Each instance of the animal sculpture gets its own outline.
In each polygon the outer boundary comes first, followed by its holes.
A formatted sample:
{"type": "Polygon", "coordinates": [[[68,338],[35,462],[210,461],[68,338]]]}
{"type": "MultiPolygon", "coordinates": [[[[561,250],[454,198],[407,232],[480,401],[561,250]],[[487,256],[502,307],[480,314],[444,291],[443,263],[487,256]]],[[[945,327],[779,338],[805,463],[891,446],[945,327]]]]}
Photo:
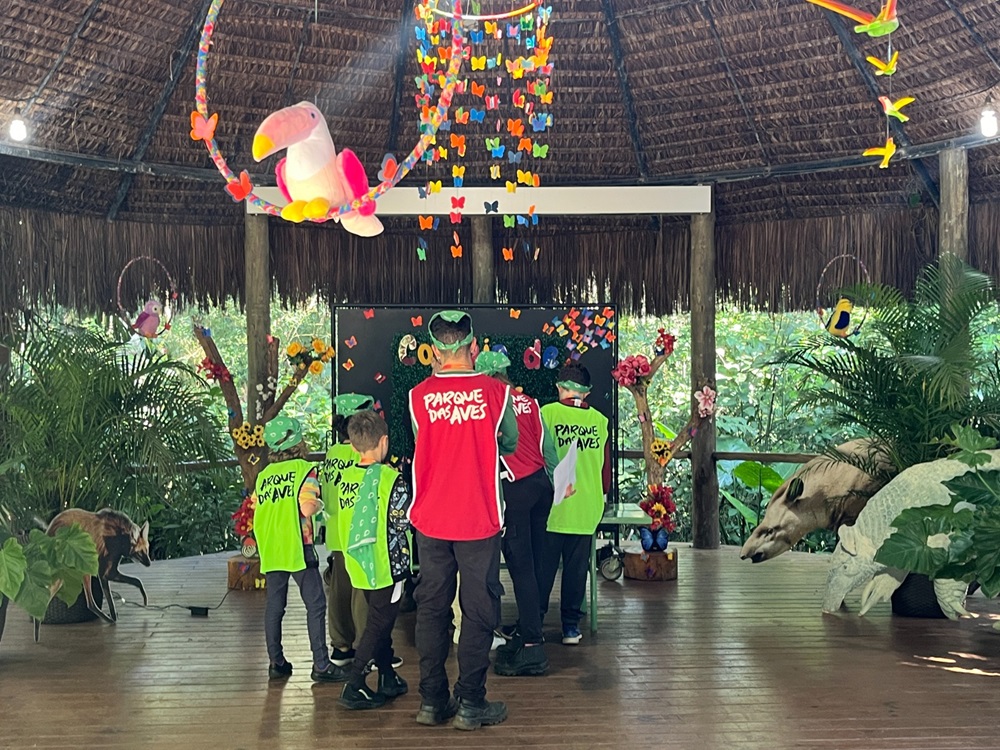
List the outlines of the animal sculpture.
{"type": "Polygon", "coordinates": [[[151,299],[145,303],[144,309],[132,325],[132,328],[140,335],[147,338],[156,338],[160,327],[160,316],[163,310],[160,302],[155,299],[151,299]]]}
{"type": "MultiPolygon", "coordinates": [[[[741,550],[741,558],[757,563],[771,559],[789,550],[808,533],[820,527],[836,531],[841,525],[853,523],[872,495],[884,485],[885,479],[874,477],[849,463],[838,461],[826,456],[820,456],[804,464],[775,491],[759,524],[753,531],[741,550]]],[[[862,439],[847,442],[837,447],[839,452],[848,456],[864,456],[881,469],[889,469],[877,453],[873,455],[869,440],[862,439]]]]}
{"type": "MultiPolygon", "coordinates": [[[[823,602],[823,612],[831,613],[840,608],[849,593],[863,586],[859,615],[864,615],[875,605],[888,599],[908,575],[908,571],[889,567],[874,561],[877,551],[894,530],[892,522],[904,509],[950,503],[951,495],[943,483],[973,470],[969,466],[956,460],[946,458],[909,467],[894,478],[872,497],[853,525],[840,527],[839,540],[833,555],[823,602]]],[[[943,614],[952,619],[969,615],[964,606],[969,584],[959,581],[938,579],[933,582],[936,597],[943,614]]],[[[1000,468],[1000,450],[985,451],[991,462],[979,468],[983,471],[1000,468]]]]}

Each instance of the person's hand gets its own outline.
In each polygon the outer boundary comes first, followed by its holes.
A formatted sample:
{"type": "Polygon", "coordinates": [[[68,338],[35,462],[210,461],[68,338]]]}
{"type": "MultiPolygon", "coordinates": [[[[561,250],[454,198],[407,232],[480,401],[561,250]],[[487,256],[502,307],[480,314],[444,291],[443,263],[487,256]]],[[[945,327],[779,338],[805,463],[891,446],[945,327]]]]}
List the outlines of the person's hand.
{"type": "Polygon", "coordinates": [[[575,494],[575,488],[573,484],[569,484],[566,488],[564,495],[564,499],[569,497],[575,494]]]}

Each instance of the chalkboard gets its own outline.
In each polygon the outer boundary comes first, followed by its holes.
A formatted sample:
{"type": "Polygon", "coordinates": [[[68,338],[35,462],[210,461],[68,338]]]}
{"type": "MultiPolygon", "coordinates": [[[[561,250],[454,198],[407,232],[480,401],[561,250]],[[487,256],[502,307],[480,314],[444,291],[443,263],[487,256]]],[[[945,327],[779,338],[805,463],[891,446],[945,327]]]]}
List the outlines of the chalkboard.
{"type": "MultiPolygon", "coordinates": [[[[470,313],[481,349],[505,347],[512,364],[507,373],[514,384],[543,404],[557,400],[555,382],[559,367],[570,358],[587,367],[594,383],[589,403],[608,417],[613,457],[617,444],[617,387],[610,373],[618,361],[618,314],[615,305],[591,304],[559,307],[543,306],[504,307],[470,306],[456,308],[470,313]]],[[[333,310],[334,344],[337,351],[334,384],[335,393],[356,392],[372,395],[389,425],[391,455],[412,457],[413,439],[408,409],[408,391],[430,374],[430,339],[426,327],[432,315],[442,308],[398,306],[337,306],[333,310]]]]}

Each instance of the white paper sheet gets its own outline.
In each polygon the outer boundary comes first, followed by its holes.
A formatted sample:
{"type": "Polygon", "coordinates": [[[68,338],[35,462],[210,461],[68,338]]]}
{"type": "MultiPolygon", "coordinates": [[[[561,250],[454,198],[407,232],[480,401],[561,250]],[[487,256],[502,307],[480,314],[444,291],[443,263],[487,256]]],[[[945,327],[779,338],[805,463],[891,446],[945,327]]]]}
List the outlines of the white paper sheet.
{"type": "Polygon", "coordinates": [[[577,441],[574,441],[564,457],[557,465],[554,470],[553,475],[554,493],[553,504],[558,506],[565,498],[566,493],[568,486],[576,484],[576,469],[578,450],[577,445],[577,441]]]}

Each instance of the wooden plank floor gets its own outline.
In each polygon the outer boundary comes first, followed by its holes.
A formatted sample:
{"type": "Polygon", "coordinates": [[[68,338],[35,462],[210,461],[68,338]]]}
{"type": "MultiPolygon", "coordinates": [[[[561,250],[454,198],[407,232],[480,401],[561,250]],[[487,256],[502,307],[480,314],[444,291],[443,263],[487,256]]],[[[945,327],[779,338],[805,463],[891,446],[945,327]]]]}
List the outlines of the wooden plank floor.
{"type": "MultiPolygon", "coordinates": [[[[43,627],[41,644],[31,643],[29,622],[20,610],[12,610],[0,651],[0,747],[23,748],[461,748],[768,748],[1000,748],[1000,636],[989,628],[997,605],[979,598],[972,601],[981,618],[960,623],[892,618],[885,606],[860,619],[851,613],[824,617],[818,610],[827,567],[825,558],[793,553],[757,567],[739,561],[736,549],[705,552],[681,548],[678,583],[600,582],[600,632],[576,648],[549,644],[551,674],[541,678],[489,678],[489,697],[506,701],[511,715],[505,724],[465,735],[446,726],[428,729],[413,722],[419,699],[415,691],[374,712],[348,712],[337,706],[340,686],[314,685],[308,678],[309,660],[302,605],[294,597],[285,620],[285,648],[297,671],[285,686],[268,686],[262,628],[263,594],[236,591],[207,619],[192,618],[185,610],[150,611],[122,604],[118,626],[94,623],[43,627]]],[[[153,603],[216,604],[226,590],[225,555],[160,562],[141,572],[153,603]]],[[[401,616],[395,634],[397,651],[407,660],[400,672],[415,689],[417,676],[413,613],[401,616]]],[[[505,614],[512,614],[513,596],[505,598],[505,614]]],[[[131,587],[118,587],[130,600],[136,597],[131,587]]]]}

